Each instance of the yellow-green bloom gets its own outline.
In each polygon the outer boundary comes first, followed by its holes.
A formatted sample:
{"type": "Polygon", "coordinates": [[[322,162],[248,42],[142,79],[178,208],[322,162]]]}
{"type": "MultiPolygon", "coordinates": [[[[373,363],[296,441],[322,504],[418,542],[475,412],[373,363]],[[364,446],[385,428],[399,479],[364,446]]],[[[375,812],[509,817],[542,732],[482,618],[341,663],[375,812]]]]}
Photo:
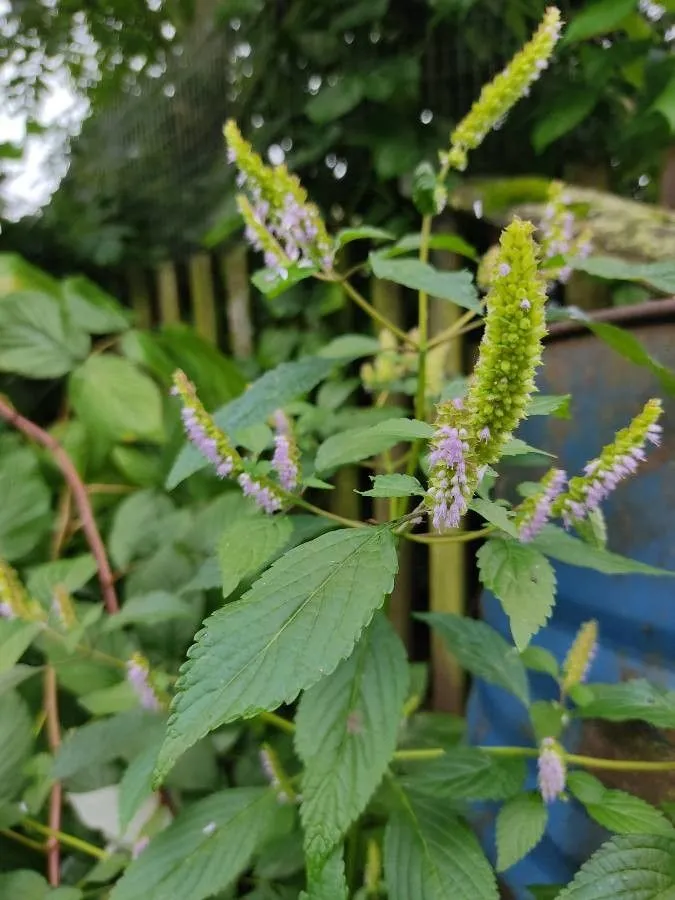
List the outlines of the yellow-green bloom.
{"type": "Polygon", "coordinates": [[[596,653],[598,634],[598,623],[594,620],[590,620],[581,626],[562,666],[563,676],[561,687],[565,693],[572,687],[583,682],[587,676],[596,653]]]}
{"type": "Polygon", "coordinates": [[[77,624],[77,618],[74,605],[68,590],[62,585],[56,585],[53,591],[52,600],[52,611],[59,624],[67,631],[72,630],[77,624]]]}
{"type": "Polygon", "coordinates": [[[283,278],[291,265],[314,266],[324,270],[331,270],[333,262],[333,251],[331,242],[317,207],[308,201],[307,194],[297,177],[290,174],[284,165],[271,167],[264,164],[261,158],[242,136],[235,122],[231,120],[225,125],[224,132],[228,148],[228,158],[239,170],[238,185],[247,191],[247,195],[239,195],[237,201],[246,225],[246,237],[254,248],[264,253],[265,264],[283,278]]]}
{"type": "Polygon", "coordinates": [[[485,86],[470,111],[451,134],[451,145],[449,153],[442,155],[442,164],[462,171],[466,168],[468,151],[477,148],[490,130],[498,126],[518,100],[529,93],[530,87],[548,65],[561,31],[561,22],[559,10],[553,6],[546,10],[543,20],[531,39],[512,59],[506,68],[491,82],[485,86]]]}
{"type": "Polygon", "coordinates": [[[0,559],[0,618],[11,619],[20,619],[26,621],[37,621],[45,619],[45,614],[37,602],[31,599],[16,572],[5,560],[0,559]]]}
{"type": "Polygon", "coordinates": [[[495,274],[486,301],[486,324],[478,359],[465,401],[468,438],[478,466],[493,464],[499,460],[503,446],[523,417],[533,392],[535,371],[541,362],[542,341],[545,331],[544,307],[546,298],[543,280],[538,271],[537,247],[532,237],[533,225],[516,218],[503,232],[500,241],[500,251],[495,261],[495,274]]]}
{"type": "Polygon", "coordinates": [[[650,443],[656,445],[660,443],[662,428],[658,421],[663,411],[660,399],[649,399],[642,411],[627,427],[618,432],[613,442],[605,446],[598,457],[590,461],[585,467],[583,476],[576,476],[570,480],[568,491],[560,496],[554,505],[554,514],[561,515],[566,526],[584,517],[598,506],[621,481],[636,471],[640,463],[646,459],[646,446],[650,443]]]}
{"type": "MultiPolygon", "coordinates": [[[[585,258],[592,252],[591,233],[589,226],[584,227],[575,234],[577,228],[574,214],[570,207],[570,199],[566,193],[564,184],[555,180],[550,186],[548,200],[540,225],[540,241],[543,261],[559,256],[565,256],[585,258]]],[[[563,283],[567,281],[572,271],[569,266],[565,265],[554,271],[554,276],[563,283]]]]}

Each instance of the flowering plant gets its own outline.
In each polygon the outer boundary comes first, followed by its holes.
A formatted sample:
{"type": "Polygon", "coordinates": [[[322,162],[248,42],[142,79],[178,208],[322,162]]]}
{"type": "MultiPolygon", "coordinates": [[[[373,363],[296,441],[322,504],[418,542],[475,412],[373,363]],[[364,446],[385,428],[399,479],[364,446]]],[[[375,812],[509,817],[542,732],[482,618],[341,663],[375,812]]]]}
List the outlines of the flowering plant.
{"type": "MultiPolygon", "coordinates": [[[[441,273],[428,263],[433,218],[445,207],[449,171],[466,167],[469,155],[547,67],[562,26],[552,7],[530,42],[481,94],[434,169],[425,163],[417,172],[415,199],[423,217],[420,234],[396,243],[375,228],[351,229],[332,239],[296,178],[282,167],[268,168],[230,121],[225,128],[229,158],[239,171],[239,206],[251,245],[264,254],[265,268],[254,281],[271,298],[309,277],[339,287],[383,329],[378,341],[343,335],[316,355],[280,365],[212,414],[185,356],[174,373],[166,414],[188,437],[165,482],[190,502],[176,507],[140,459],[110,449],[110,421],[103,427],[78,370],[72,375],[76,425],[99,424],[92,452],[107,455],[149,490],[133,493],[114,510],[107,546],[101,538],[81,472],[56,439],[0,399],[0,417],[54,456],[76,505],[107,610],[73,597],[93,573],[76,577],[71,559],[21,574],[23,550],[5,554],[0,566],[0,641],[3,663],[0,736],[13,751],[0,762],[4,839],[47,857],[51,892],[25,864],[0,878],[0,896],[16,896],[29,885],[55,900],[97,897],[121,900],[202,900],[209,897],[426,900],[447,897],[487,900],[499,897],[497,876],[527,855],[542,840],[553,805],[574,797],[601,826],[614,833],[559,895],[567,900],[614,895],[616,884],[630,882],[633,897],[656,897],[674,889],[675,830],[666,812],[629,793],[607,787],[586,770],[675,771],[675,761],[664,759],[608,759],[571,752],[570,724],[587,716],[675,727],[675,698],[643,681],[597,686],[590,681],[599,628],[593,620],[583,625],[562,662],[529,642],[545,625],[555,604],[555,576],[549,558],[575,559],[609,573],[671,574],[613,554],[587,535],[601,523],[600,503],[639,467],[661,436],[661,402],[652,398],[579,474],[553,467],[513,506],[494,496],[502,459],[534,450],[513,435],[525,416],[556,411],[567,398],[535,397],[546,327],[547,284],[564,277],[568,256],[587,252],[590,237],[570,219],[562,187],[554,185],[544,228],[514,219],[481,267],[482,301],[466,273],[441,273]],[[513,694],[528,710],[532,734],[524,746],[472,746],[457,719],[423,713],[424,688],[386,612],[405,542],[436,547],[484,539],[477,558],[482,582],[499,599],[509,620],[513,645],[485,623],[450,613],[420,614],[467,671],[513,694]],[[375,276],[418,290],[418,326],[408,333],[389,320],[358,291],[341,263],[346,243],[369,238],[385,242],[367,261],[375,276]],[[375,358],[360,369],[379,416],[359,427],[339,429],[317,445],[316,408],[301,399],[321,384],[323,396],[350,396],[333,373],[366,354],[375,358]],[[334,472],[377,457],[376,473],[363,495],[380,501],[381,518],[362,522],[309,501],[309,492],[330,489],[334,472]],[[463,390],[444,396],[434,375],[434,351],[477,324],[484,327],[476,364],[463,390]],[[49,754],[36,752],[27,701],[19,687],[44,667],[49,754]],[[496,846],[484,851],[471,829],[472,801],[496,801],[496,846]],[[465,309],[445,332],[432,338],[429,326],[429,292],[465,309]],[[414,395],[414,417],[379,415],[390,390],[414,395]],[[556,700],[531,700],[529,670],[553,679],[556,700]],[[120,606],[108,557],[125,571],[125,602],[120,606]],[[64,790],[69,803],[71,831],[60,826],[64,790]],[[210,591],[212,612],[191,639],[210,591]],[[72,709],[72,696],[95,720],[84,723],[72,709]],[[25,772],[16,761],[18,741],[32,762],[25,772]],[[469,512],[484,521],[478,530],[464,528],[469,512]],[[185,639],[192,643],[176,677],[185,639]],[[99,813],[111,801],[114,823],[99,813]],[[61,743],[61,724],[75,726],[61,743]],[[40,819],[49,795],[48,825],[40,819]]],[[[143,343],[136,334],[104,365],[128,363],[143,343]]],[[[84,363],[94,375],[102,357],[84,363]]]]}

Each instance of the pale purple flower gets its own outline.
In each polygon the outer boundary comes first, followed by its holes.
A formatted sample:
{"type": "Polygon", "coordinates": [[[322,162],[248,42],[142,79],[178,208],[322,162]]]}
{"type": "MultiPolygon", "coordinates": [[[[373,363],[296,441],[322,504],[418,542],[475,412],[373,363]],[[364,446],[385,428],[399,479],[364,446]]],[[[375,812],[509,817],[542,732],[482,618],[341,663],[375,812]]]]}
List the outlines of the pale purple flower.
{"type": "Polygon", "coordinates": [[[571,267],[565,264],[559,271],[558,275],[558,279],[562,284],[566,284],[571,276],[573,271],[571,267]]]}
{"type": "Polygon", "coordinates": [[[465,428],[459,428],[446,424],[439,427],[433,440],[429,461],[433,470],[431,484],[428,493],[433,502],[432,521],[435,530],[440,531],[459,526],[461,518],[467,511],[467,479],[465,453],[470,449],[465,439],[467,435],[465,428]]]}
{"type": "Polygon", "coordinates": [[[530,301],[526,298],[523,298],[520,303],[520,308],[525,311],[529,311],[531,309],[531,305],[530,301]]]}
{"type": "Polygon", "coordinates": [[[293,456],[293,445],[288,420],[282,411],[278,410],[275,414],[274,419],[276,432],[274,439],[275,448],[272,460],[272,466],[278,475],[280,484],[283,489],[290,492],[296,488],[298,480],[298,467],[293,456]]]}
{"type": "Polygon", "coordinates": [[[132,859],[137,859],[150,843],[150,837],[144,836],[138,839],[134,844],[131,853],[132,859]]]}
{"type": "Polygon", "coordinates": [[[480,441],[485,443],[489,441],[491,436],[490,430],[486,425],[479,433],[478,437],[480,441]]]}
{"type": "Polygon", "coordinates": [[[190,441],[214,466],[219,477],[223,478],[232,473],[234,466],[233,460],[230,456],[223,454],[216,439],[208,434],[201,423],[195,410],[187,405],[180,411],[187,437],[190,441]]]}
{"type": "Polygon", "coordinates": [[[463,409],[464,403],[463,399],[459,397],[452,399],[452,404],[455,409],[459,411],[463,409]]]}
{"type": "Polygon", "coordinates": [[[127,673],[127,680],[132,687],[138,698],[142,707],[148,710],[155,711],[160,709],[160,703],[152,686],[149,680],[149,671],[147,665],[137,655],[128,660],[126,665],[127,673]]]}
{"type": "Polygon", "coordinates": [[[202,833],[207,836],[210,836],[216,831],[217,825],[215,821],[209,821],[202,829],[202,833]]]}
{"type": "Polygon", "coordinates": [[[533,511],[521,524],[519,530],[519,539],[523,542],[529,542],[541,531],[548,521],[551,515],[552,504],[564,489],[567,479],[565,470],[555,469],[551,474],[545,487],[537,498],[533,511]]]}
{"type": "Polygon", "coordinates": [[[501,262],[498,267],[498,274],[503,277],[508,276],[511,270],[511,268],[509,264],[505,262],[501,262]]]}
{"type": "Polygon", "coordinates": [[[547,804],[555,801],[564,792],[566,780],[566,770],[564,761],[554,739],[550,738],[542,739],[538,761],[538,783],[542,798],[547,804]]]}
{"type": "Polygon", "coordinates": [[[16,619],[16,615],[10,604],[4,601],[0,602],[0,617],[8,620],[16,619]]]}
{"type": "Polygon", "coordinates": [[[281,501],[270,488],[262,485],[246,473],[241,473],[238,478],[238,482],[245,496],[251,497],[259,508],[269,514],[271,514],[281,509],[282,504],[281,501]]]}

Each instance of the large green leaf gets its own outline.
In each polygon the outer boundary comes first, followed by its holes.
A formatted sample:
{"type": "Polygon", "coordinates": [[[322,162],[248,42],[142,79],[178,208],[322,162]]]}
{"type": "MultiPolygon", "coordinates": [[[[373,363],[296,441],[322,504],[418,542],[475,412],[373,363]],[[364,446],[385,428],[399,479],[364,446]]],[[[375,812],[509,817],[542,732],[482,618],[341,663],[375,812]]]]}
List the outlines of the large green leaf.
{"type": "Polygon", "coordinates": [[[32,870],[22,870],[0,875],[0,897],[10,900],[81,900],[82,894],[79,889],[72,887],[63,887],[51,888],[44,877],[32,870]]]}
{"type": "Polygon", "coordinates": [[[574,86],[566,88],[553,102],[547,102],[546,113],[538,118],[532,133],[532,143],[536,152],[540,153],[552,143],[571,131],[591,113],[599,98],[597,93],[586,86],[574,86]]]}
{"type": "Polygon", "coordinates": [[[582,866],[571,884],[558,895],[558,900],[618,900],[673,900],[675,896],[675,838],[640,834],[618,836],[607,842],[582,866]]]}
{"type": "Polygon", "coordinates": [[[0,298],[13,293],[23,291],[31,291],[42,292],[48,295],[57,296],[59,289],[59,282],[42,270],[28,262],[17,253],[0,253],[0,298]]]}
{"type": "Polygon", "coordinates": [[[526,767],[523,758],[498,758],[478,748],[458,746],[450,749],[440,758],[422,764],[415,762],[409,764],[409,773],[401,778],[401,782],[411,793],[444,799],[450,803],[460,800],[502,800],[511,797],[522,789],[526,774],[526,767]]]}
{"type": "Polygon", "coordinates": [[[325,471],[374,456],[394,446],[401,441],[412,441],[420,439],[427,439],[433,435],[433,427],[424,422],[402,418],[386,420],[375,425],[350,429],[331,436],[319,447],[315,463],[316,471],[325,471]]]}
{"type": "Polygon", "coordinates": [[[342,117],[356,107],[362,101],[364,92],[362,79],[353,75],[348,75],[340,78],[335,84],[326,86],[306,104],[305,111],[309,119],[316,124],[322,125],[342,117]]]}
{"type": "Polygon", "coordinates": [[[301,789],[302,799],[301,813],[308,855],[325,857],[341,839],[352,822],[362,813],[384,774],[394,751],[409,679],[409,673],[405,651],[393,628],[382,615],[377,615],[349,657],[331,674],[303,694],[296,717],[296,749],[305,766],[301,789]]]}
{"type": "Polygon", "coordinates": [[[309,856],[307,862],[307,891],[300,894],[298,900],[347,900],[349,895],[345,876],[344,853],[342,846],[338,846],[327,860],[321,859],[315,860],[309,856]]]}
{"type": "Polygon", "coordinates": [[[71,375],[69,392],[71,401],[78,416],[92,433],[112,442],[129,443],[139,441],[162,442],[164,435],[162,401],[160,392],[156,384],[127,359],[112,355],[93,355],[71,375]]]}
{"type": "Polygon", "coordinates": [[[23,769],[31,754],[33,743],[33,726],[30,711],[27,705],[18,694],[11,692],[0,696],[0,801],[13,800],[19,793],[24,780],[23,769]]]}
{"type": "Polygon", "coordinates": [[[364,496],[383,498],[417,496],[423,496],[425,492],[423,487],[415,477],[404,474],[395,473],[372,476],[373,485],[368,491],[358,491],[364,496]]]}
{"type": "Polygon", "coordinates": [[[174,504],[168,496],[156,490],[143,490],[125,498],[116,508],[108,542],[110,554],[115,565],[123,570],[135,559],[147,555],[157,548],[163,522],[174,512],[174,504]]]}
{"type": "Polygon", "coordinates": [[[575,15],[565,31],[563,38],[565,43],[577,42],[608,33],[618,28],[624,19],[637,9],[635,0],[595,0],[595,2],[588,3],[575,15]]]}
{"type": "Polygon", "coordinates": [[[222,581],[223,596],[228,597],[237,587],[244,578],[254,575],[280,550],[288,543],[293,530],[290,518],[273,517],[264,515],[247,518],[245,523],[238,521],[234,522],[225,529],[218,542],[218,557],[222,581]]]}
{"type": "MultiPolygon", "coordinates": [[[[216,412],[214,416],[216,424],[235,440],[237,432],[249,426],[266,421],[273,412],[310,391],[332,371],[336,364],[335,360],[316,357],[308,357],[297,362],[284,363],[257,379],[245,393],[216,412]]],[[[192,474],[207,466],[207,462],[194,447],[187,446],[180,453],[167,480],[167,487],[171,490],[192,474]]]]}
{"type": "Polygon", "coordinates": [[[158,739],[164,727],[165,717],[139,709],[134,709],[101,721],[91,722],[77,729],[66,737],[54,760],[53,777],[59,779],[66,779],[91,766],[100,765],[118,758],[131,758],[147,745],[158,739]]]}
{"type": "Polygon", "coordinates": [[[128,313],[116,300],[87,278],[82,276],[66,278],[61,284],[61,291],[67,308],[73,321],[80,327],[91,334],[106,334],[124,331],[130,327],[130,318],[128,313]]]}
{"type": "Polygon", "coordinates": [[[545,831],[549,814],[539,792],[528,792],[512,798],[500,809],[496,821],[497,871],[505,871],[526,856],[540,841],[545,831]]]}
{"type": "Polygon", "coordinates": [[[608,789],[596,778],[589,773],[577,771],[568,775],[567,786],[570,791],[585,807],[590,816],[608,830],[622,834],[644,834],[665,835],[675,838],[675,830],[672,824],[663,813],[641,798],[620,790],[608,789]]]}
{"type": "Polygon", "coordinates": [[[0,673],[8,671],[15,665],[30,645],[35,637],[40,633],[41,627],[39,623],[22,621],[18,619],[11,620],[0,618],[0,673]]]}
{"type": "Polygon", "coordinates": [[[450,301],[461,307],[479,312],[481,307],[471,273],[465,270],[459,271],[441,271],[426,263],[412,259],[393,259],[374,253],[369,256],[373,273],[377,278],[392,281],[417,291],[423,291],[433,297],[450,301]]]}
{"type": "Polygon", "coordinates": [[[69,593],[73,593],[81,589],[96,574],[97,568],[95,560],[91,554],[83,554],[78,556],[41,564],[28,570],[26,581],[26,586],[31,596],[48,606],[51,602],[55,587],[59,586],[66,589],[69,593]]]}
{"type": "Polygon", "coordinates": [[[49,530],[51,507],[51,493],[38,469],[36,458],[30,450],[19,448],[6,452],[4,446],[0,457],[0,511],[0,556],[10,562],[25,556],[33,550],[49,530]]]}
{"type": "Polygon", "coordinates": [[[87,356],[90,348],[90,337],[71,320],[59,298],[44,293],[25,291],[0,298],[0,371],[15,373],[30,378],[59,378],[71,371],[87,356]]]}
{"type": "Polygon", "coordinates": [[[571,565],[593,569],[606,574],[639,574],[659,576],[673,576],[675,573],[639,562],[590,544],[572,536],[557,526],[547,525],[530,545],[545,555],[571,565]]]}
{"type": "Polygon", "coordinates": [[[584,686],[582,696],[574,696],[579,704],[575,713],[583,718],[600,718],[616,722],[634,720],[642,720],[661,728],[675,728],[675,691],[668,691],[658,687],[643,679],[636,679],[618,684],[604,684],[598,683],[584,686]]]}
{"type": "Polygon", "coordinates": [[[499,894],[494,874],[473,833],[458,819],[446,801],[426,797],[413,800],[401,792],[401,809],[392,815],[386,828],[384,844],[384,868],[389,900],[496,900],[499,894]]]}
{"type": "Polygon", "coordinates": [[[142,805],[152,795],[152,775],[161,745],[161,738],[144,747],[140,752],[130,763],[123,775],[119,785],[119,827],[123,834],[142,805]]]}
{"type": "Polygon", "coordinates": [[[193,613],[188,603],[175,595],[164,591],[154,591],[147,594],[134,596],[125,601],[118,614],[107,618],[104,625],[104,630],[109,632],[117,630],[131,624],[145,624],[150,626],[169,621],[192,618],[193,613]]]}
{"type": "Polygon", "coordinates": [[[219,792],[187,807],[167,829],[156,836],[145,850],[129,867],[110,895],[110,900],[203,900],[222,891],[236,880],[247,867],[253,855],[272,834],[278,813],[275,795],[270,789],[241,788],[219,792]]]}
{"type": "Polygon", "coordinates": [[[513,540],[497,538],[487,541],[479,550],[477,556],[482,584],[496,595],[509,619],[512,634],[517,648],[522,652],[533,635],[537,633],[546,622],[554,606],[556,581],[555,574],[546,557],[533,548],[513,540]]]}
{"type": "Polygon", "coordinates": [[[459,663],[472,674],[501,687],[513,694],[527,706],[529,699],[529,691],[526,670],[515,648],[511,647],[495,629],[483,622],[450,613],[428,613],[417,616],[429,624],[444,640],[452,654],[456,657],[459,663]]]}
{"type": "Polygon", "coordinates": [[[157,767],[157,779],[164,776],[182,753],[207,733],[221,724],[290,702],[302,691],[333,671],[341,660],[349,655],[363,630],[391,591],[398,564],[395,542],[389,530],[364,528],[332,531],[286,553],[264,573],[242,599],[212,614],[198,634],[179,677],[167,735],[157,767]]]}

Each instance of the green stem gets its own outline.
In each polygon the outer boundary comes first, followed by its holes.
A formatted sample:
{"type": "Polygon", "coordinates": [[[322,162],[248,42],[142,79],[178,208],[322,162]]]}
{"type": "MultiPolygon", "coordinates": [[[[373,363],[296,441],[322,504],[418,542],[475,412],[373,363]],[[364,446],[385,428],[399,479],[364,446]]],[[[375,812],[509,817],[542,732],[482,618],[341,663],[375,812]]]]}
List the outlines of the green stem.
{"type": "Polygon", "coordinates": [[[490,534],[495,530],[495,526],[487,526],[481,529],[472,531],[459,531],[454,534],[442,535],[420,534],[416,534],[405,532],[401,532],[401,536],[408,540],[415,542],[429,544],[456,543],[461,543],[468,542],[479,539],[490,534]]]}
{"type": "MultiPolygon", "coordinates": [[[[429,323],[429,309],[428,296],[425,291],[419,291],[418,298],[418,379],[415,406],[415,414],[418,419],[424,420],[426,412],[426,366],[429,341],[428,337],[429,323]]],[[[419,256],[420,262],[427,263],[429,255],[429,243],[431,231],[432,217],[428,215],[423,217],[421,229],[419,256]]]]}
{"type": "Polygon", "coordinates": [[[256,716],[260,721],[273,726],[289,734],[293,734],[295,731],[295,727],[294,723],[289,721],[278,715],[272,712],[263,711],[256,716]]]}
{"type": "Polygon", "coordinates": [[[331,520],[352,528],[360,528],[365,527],[362,521],[347,518],[323,509],[312,504],[302,498],[292,494],[286,494],[286,498],[294,505],[327,519],[331,520]]]}
{"type": "Polygon", "coordinates": [[[409,336],[401,329],[380,313],[352,286],[350,282],[344,279],[340,279],[339,283],[350,298],[374,320],[405,343],[415,348],[418,346],[414,339],[409,336]]]}
{"type": "Polygon", "coordinates": [[[23,835],[11,829],[0,829],[0,835],[8,838],[34,851],[44,854],[47,850],[46,846],[23,835]]]}
{"type": "Polygon", "coordinates": [[[88,842],[55,829],[52,829],[31,818],[27,818],[22,821],[26,826],[39,833],[47,837],[55,837],[64,845],[80,851],[99,860],[107,859],[108,853],[88,842]]]}

